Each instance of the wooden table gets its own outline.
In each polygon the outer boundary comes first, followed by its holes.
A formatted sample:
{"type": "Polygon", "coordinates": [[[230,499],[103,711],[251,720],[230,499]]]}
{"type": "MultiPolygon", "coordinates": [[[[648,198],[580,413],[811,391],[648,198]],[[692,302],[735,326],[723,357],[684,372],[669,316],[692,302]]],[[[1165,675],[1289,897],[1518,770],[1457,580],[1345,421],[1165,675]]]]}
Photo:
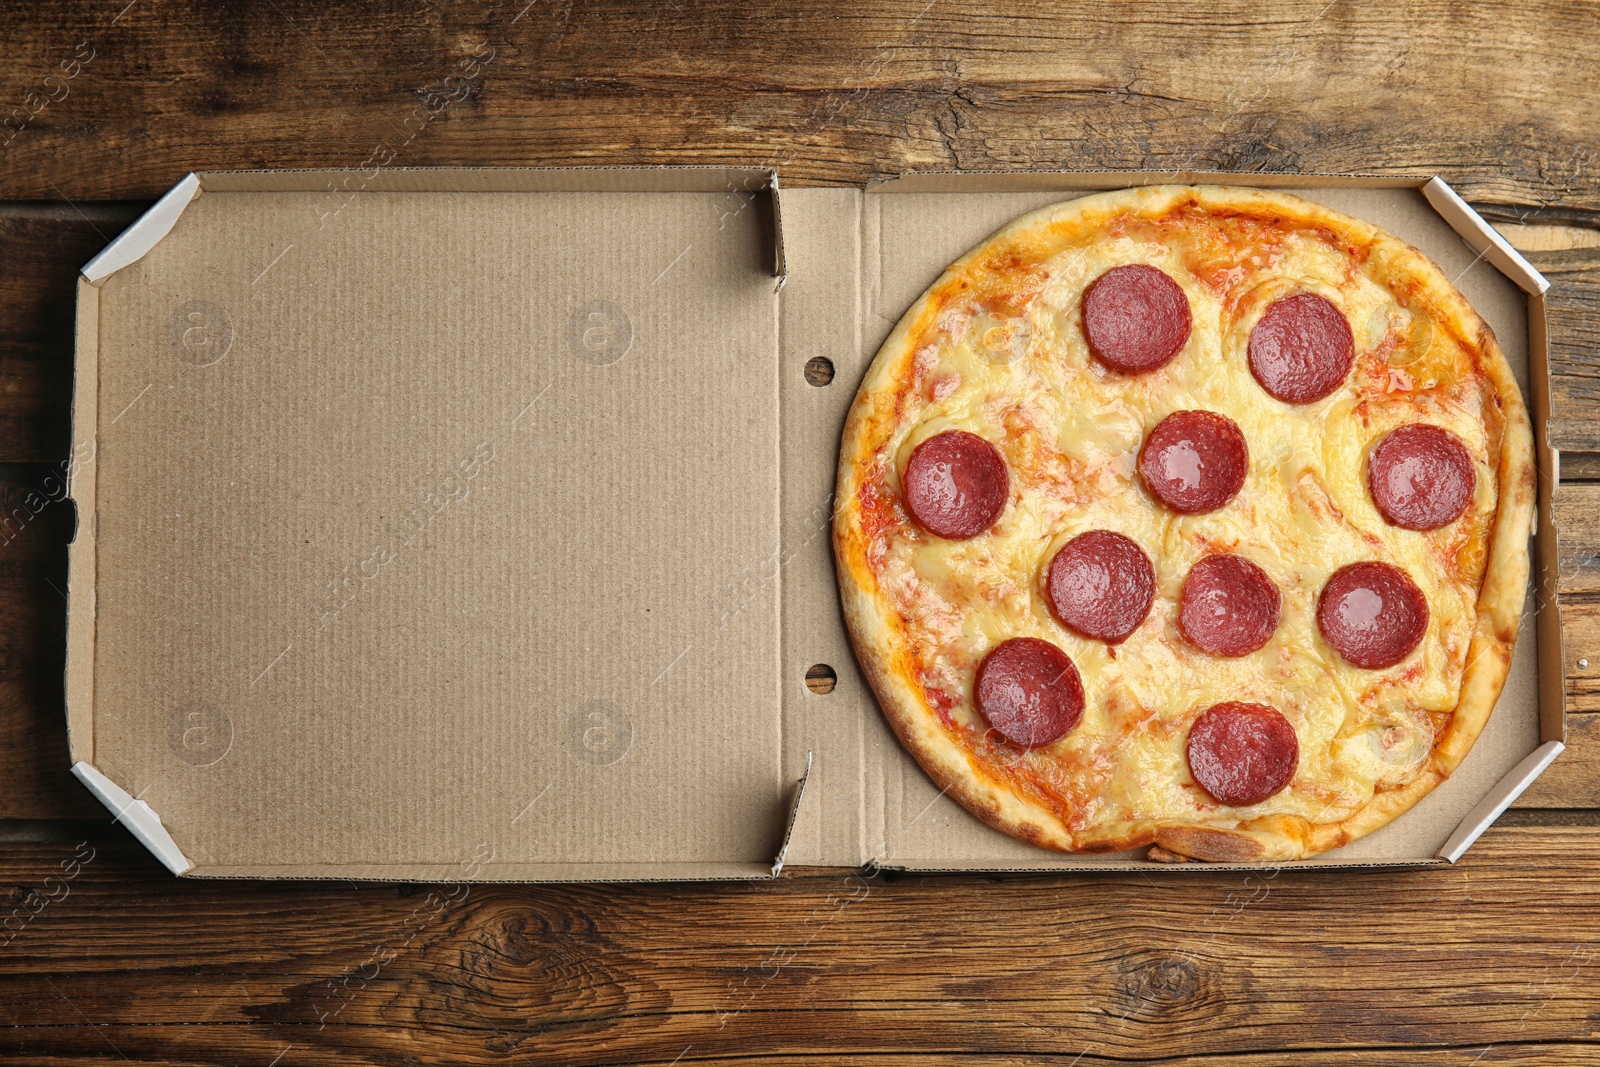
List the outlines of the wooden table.
{"type": "Polygon", "coordinates": [[[1193,3],[1151,4],[1141,22],[1112,2],[1033,4],[1018,18],[947,0],[796,1],[766,12],[744,3],[542,0],[444,6],[419,0],[387,13],[310,0],[210,9],[191,0],[40,0],[0,14],[0,109],[0,348],[0,848],[0,950],[0,1048],[37,1064],[119,1061],[267,1064],[851,1062],[885,1051],[908,1063],[1591,1064],[1600,1052],[1600,370],[1600,12],[1547,0],[1515,9],[1288,1],[1201,11],[1193,3]],[[1443,175],[1550,277],[1554,443],[1564,451],[1558,503],[1567,652],[1569,750],[1456,868],[1438,871],[1076,877],[867,877],[840,871],[745,885],[459,888],[329,883],[198,883],[170,878],[68,777],[61,686],[65,543],[72,523],[54,476],[66,457],[75,269],[189,169],[361,165],[377,152],[395,165],[776,164],[790,184],[843,183],[923,168],[1145,168],[1443,175]]]}

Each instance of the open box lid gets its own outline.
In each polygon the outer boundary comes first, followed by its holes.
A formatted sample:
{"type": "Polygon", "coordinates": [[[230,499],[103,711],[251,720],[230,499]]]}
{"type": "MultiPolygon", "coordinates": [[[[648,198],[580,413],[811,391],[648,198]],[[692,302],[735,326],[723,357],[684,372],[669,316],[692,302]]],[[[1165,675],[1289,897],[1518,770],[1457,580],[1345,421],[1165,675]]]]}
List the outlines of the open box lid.
{"type": "Polygon", "coordinates": [[[829,534],[838,436],[857,382],[895,320],[945,265],[1019,213],[1095,190],[1160,180],[1284,186],[1391,230],[1435,258],[1497,330],[1531,403],[1541,479],[1534,597],[1499,711],[1457,775],[1396,824],[1312,863],[1413,865],[1455,858],[1562,748],[1563,704],[1560,645],[1550,507],[1556,457],[1545,446],[1544,280],[1438,179],[1106,174],[921,175],[866,188],[785,190],[766,171],[694,169],[234,172],[190,176],[85,269],[80,288],[72,493],[81,517],[70,565],[67,698],[74,771],[172,870],[197,876],[549,880],[767,877],[789,863],[976,870],[1082,869],[1146,865],[1137,857],[1051,854],[993,832],[936,790],[894,740],[850,652],[835,590],[829,534]],[[838,681],[826,696],[804,682],[817,669],[838,681]]]}
{"type": "Polygon", "coordinates": [[[270,172],[193,175],[85,269],[80,294],[73,492],[81,517],[70,568],[69,727],[77,771],[176,871],[456,879],[492,866],[499,878],[754,877],[772,874],[791,801],[781,771],[777,590],[770,583],[741,595],[736,613],[713,593],[750,561],[778,551],[777,233],[766,171],[764,170],[270,172]]]}

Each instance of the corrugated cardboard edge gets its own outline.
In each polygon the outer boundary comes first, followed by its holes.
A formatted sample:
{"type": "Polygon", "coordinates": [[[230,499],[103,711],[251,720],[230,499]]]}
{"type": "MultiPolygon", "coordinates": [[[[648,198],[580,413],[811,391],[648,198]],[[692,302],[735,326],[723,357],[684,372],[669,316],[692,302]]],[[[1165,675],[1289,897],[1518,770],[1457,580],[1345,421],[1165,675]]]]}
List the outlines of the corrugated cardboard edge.
{"type": "Polygon", "coordinates": [[[1494,788],[1463,820],[1439,851],[1438,856],[1454,864],[1478,838],[1538,777],[1565,748],[1561,740],[1549,740],[1524,759],[1508,774],[1498,782],[1494,788]]]}
{"type": "Polygon", "coordinates": [[[1538,481],[1534,528],[1536,557],[1535,578],[1535,630],[1541,666],[1552,665],[1556,668],[1539,670],[1540,735],[1542,740],[1566,740],[1565,714],[1566,704],[1564,637],[1558,593],[1559,577],[1559,536],[1553,520],[1555,498],[1559,491],[1560,453],[1549,444],[1547,430],[1551,409],[1546,298],[1542,293],[1528,297],[1529,398],[1536,445],[1535,458],[1538,481]]]}
{"type": "Polygon", "coordinates": [[[811,771],[813,760],[813,753],[808,750],[805,769],[795,788],[793,797],[789,806],[785,830],[780,848],[771,868],[771,875],[775,878],[781,875],[797,821],[811,771]]]}
{"type": "Polygon", "coordinates": [[[283,865],[198,864],[181,873],[182,878],[212,880],[273,880],[450,884],[559,884],[563,883],[612,884],[739,882],[765,882],[773,879],[768,863],[709,862],[653,863],[645,865],[636,862],[551,864],[547,863],[509,864],[488,862],[472,873],[461,863],[408,863],[399,865],[333,863],[322,865],[291,864],[283,865]]]}
{"type": "Polygon", "coordinates": [[[99,301],[100,290],[85,277],[78,282],[75,333],[76,357],[72,425],[72,451],[67,474],[67,491],[77,519],[68,552],[67,627],[66,633],[65,698],[70,754],[75,761],[93,762],[93,677],[96,611],[96,509],[99,301]]]}
{"type": "Polygon", "coordinates": [[[1069,864],[1034,867],[985,867],[973,866],[953,867],[936,863],[897,862],[884,864],[873,859],[863,866],[867,871],[912,874],[989,874],[1012,875],[1037,874],[1041,875],[1187,872],[1265,874],[1270,878],[1283,871],[1415,870],[1447,867],[1448,863],[1441,858],[1363,861],[1313,858],[1314,859],[1252,864],[1194,861],[1161,863],[1134,859],[1079,866],[1069,864]]]}
{"type": "Polygon", "coordinates": [[[1430,177],[1416,176],[1301,171],[1268,173],[1192,170],[1155,171],[1087,170],[1067,171],[985,170],[935,170],[911,172],[869,181],[865,186],[867,193],[915,193],[972,191],[972,181],[983,181],[985,192],[1010,192],[1116,188],[1169,184],[1230,184],[1258,188],[1292,188],[1313,185],[1373,188],[1420,188],[1430,177]]]}
{"type": "Polygon", "coordinates": [[[113,813],[114,821],[126,826],[134,836],[174,874],[182,875],[193,866],[162,825],[159,815],[142,800],[132,796],[105,776],[90,763],[79,761],[72,766],[73,774],[113,813]]]}

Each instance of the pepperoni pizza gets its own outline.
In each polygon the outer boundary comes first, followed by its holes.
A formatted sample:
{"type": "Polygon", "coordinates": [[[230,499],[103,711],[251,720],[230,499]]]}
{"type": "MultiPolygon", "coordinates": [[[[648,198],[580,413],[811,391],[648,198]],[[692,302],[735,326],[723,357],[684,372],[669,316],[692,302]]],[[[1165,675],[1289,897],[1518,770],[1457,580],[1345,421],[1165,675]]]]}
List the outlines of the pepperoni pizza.
{"type": "Polygon", "coordinates": [[[1308,858],[1386,825],[1450,775],[1483,728],[1508,670],[1525,592],[1534,483],[1530,423],[1518,388],[1490,329],[1427,257],[1377,228],[1288,194],[1235,188],[1163,186],[1089,196],[1023,216],[951,266],[901,319],[873,362],[846,421],[838,478],[834,546],[846,617],[860,662],[894,731],[939,786],[996,829],[1065,852],[1151,847],[1151,858],[1247,861],[1308,858]]]}

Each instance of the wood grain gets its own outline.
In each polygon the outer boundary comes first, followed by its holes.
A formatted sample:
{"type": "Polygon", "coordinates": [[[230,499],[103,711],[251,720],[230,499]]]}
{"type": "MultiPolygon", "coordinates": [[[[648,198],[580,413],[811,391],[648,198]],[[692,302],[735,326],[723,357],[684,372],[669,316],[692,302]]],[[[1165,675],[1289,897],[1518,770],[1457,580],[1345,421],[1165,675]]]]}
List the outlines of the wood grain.
{"type": "Polygon", "coordinates": [[[1554,513],[1560,547],[1559,588],[1564,604],[1570,603],[1580,614],[1588,610],[1588,595],[1600,594],[1600,509],[1600,483],[1583,483],[1563,482],[1559,488],[1554,503],[1554,513]]]}
{"type": "Polygon", "coordinates": [[[72,527],[70,505],[62,503],[64,492],[60,466],[0,464],[0,819],[97,815],[101,809],[69,775],[62,684],[65,630],[66,546],[72,527]]]}
{"type": "Polygon", "coordinates": [[[1600,449],[1600,363],[1600,248],[1577,249],[1531,253],[1529,258],[1552,283],[1547,302],[1553,406],[1548,432],[1552,446],[1565,451],[1593,452],[1600,449]]]}
{"type": "Polygon", "coordinates": [[[1517,807],[1537,809],[1600,809],[1600,715],[1592,712],[1568,714],[1567,750],[1517,801],[1517,807]]]}
{"type": "Polygon", "coordinates": [[[1503,205],[1516,221],[1592,221],[1600,207],[1600,176],[1589,126],[1600,99],[1588,62],[1600,44],[1600,25],[1584,7],[1553,3],[1477,10],[1430,0],[1403,9],[1285,0],[1266,18],[1249,5],[1047,3],[1028,6],[899,0],[863,6],[808,0],[767,11],[731,0],[685,5],[615,0],[578,6],[567,2],[370,5],[293,0],[219,8],[196,1],[123,5],[50,0],[10,8],[4,23],[12,59],[0,75],[0,98],[18,106],[0,198],[152,198],[190,169],[358,164],[386,144],[400,165],[713,162],[778,163],[798,181],[858,181],[870,175],[931,168],[1144,168],[1445,174],[1471,199],[1503,205]],[[406,122],[420,104],[436,109],[427,122],[406,122]]]}
{"type": "Polygon", "coordinates": [[[1045,3],[802,0],[769,10],[738,2],[419,0],[396,6],[277,0],[262,5],[47,0],[0,9],[0,471],[0,1056],[33,1063],[443,1064],[844,1063],[1355,1065],[1591,1064],[1600,1061],[1600,921],[1600,227],[1599,22],[1592,8],[1556,0],[1475,9],[1443,0],[1370,6],[1298,0],[1272,5],[1045,3]],[[403,886],[175,881],[126,836],[67,774],[60,680],[65,548],[73,518],[48,481],[66,455],[74,271],[189,169],[354,165],[769,164],[795,184],[849,183],[914,169],[1140,168],[1443,174],[1550,277],[1554,443],[1565,451],[1558,507],[1566,664],[1570,749],[1456,868],[1422,872],[1164,873],[1152,876],[895,878],[829,872],[758,884],[608,887],[403,886]]]}
{"type": "Polygon", "coordinates": [[[1459,867],[1435,871],[1064,877],[868,877],[840,872],[754,884],[609,887],[399,886],[173,881],[132,845],[65,842],[12,845],[0,873],[17,905],[38,911],[0,950],[0,1051],[36,1058],[262,1063],[328,1064],[777,1062],[805,1056],[836,1064],[883,1049],[940,1060],[971,1056],[1095,1063],[1220,1062],[1234,1053],[1292,1049],[1295,1063],[1424,1062],[1450,1049],[1478,1062],[1579,1062],[1599,1056],[1591,1017],[1600,1011],[1600,931],[1578,917],[1592,914],[1591,887],[1600,876],[1600,839],[1589,827],[1494,829],[1459,867]]]}
{"type": "Polygon", "coordinates": [[[0,326],[0,462],[35,462],[65,459],[68,449],[76,275],[79,268],[137,216],[142,204],[85,205],[83,211],[62,205],[10,205],[0,205],[0,326]]]}

